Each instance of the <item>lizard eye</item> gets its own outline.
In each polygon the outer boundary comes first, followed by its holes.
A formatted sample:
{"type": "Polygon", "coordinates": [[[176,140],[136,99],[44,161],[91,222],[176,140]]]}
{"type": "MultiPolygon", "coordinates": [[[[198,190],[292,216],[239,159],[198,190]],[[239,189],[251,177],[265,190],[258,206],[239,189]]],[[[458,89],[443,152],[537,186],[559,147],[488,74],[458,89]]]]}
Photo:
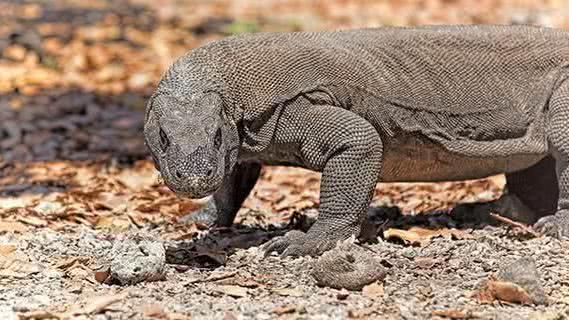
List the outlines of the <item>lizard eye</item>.
{"type": "Polygon", "coordinates": [[[159,130],[160,143],[162,151],[164,151],[165,152],[169,145],[169,140],[165,132],[164,132],[161,127],[159,130]]]}
{"type": "Polygon", "coordinates": [[[219,150],[220,147],[222,142],[221,138],[222,138],[221,128],[218,128],[218,129],[215,135],[214,140],[214,148],[218,150],[219,150]]]}

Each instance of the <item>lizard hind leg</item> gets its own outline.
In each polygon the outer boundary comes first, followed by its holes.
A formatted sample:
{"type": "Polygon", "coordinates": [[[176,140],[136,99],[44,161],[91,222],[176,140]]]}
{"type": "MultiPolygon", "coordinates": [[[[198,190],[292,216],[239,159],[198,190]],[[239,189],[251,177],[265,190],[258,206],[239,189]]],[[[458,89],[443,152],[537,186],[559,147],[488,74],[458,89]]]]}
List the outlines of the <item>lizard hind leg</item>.
{"type": "Polygon", "coordinates": [[[555,168],[559,194],[555,214],[541,218],[535,225],[536,229],[548,235],[558,238],[569,238],[569,81],[565,81],[554,93],[551,98],[549,105],[549,120],[546,128],[547,136],[553,158],[555,159],[555,168]]]}
{"type": "Polygon", "coordinates": [[[534,223],[540,218],[544,216],[550,215],[556,211],[559,191],[556,173],[555,160],[552,156],[548,155],[536,164],[526,169],[506,174],[506,181],[507,195],[514,195],[526,206],[531,210],[531,213],[524,215],[523,210],[513,210],[517,212],[508,212],[505,214],[516,220],[526,223],[534,223]]]}

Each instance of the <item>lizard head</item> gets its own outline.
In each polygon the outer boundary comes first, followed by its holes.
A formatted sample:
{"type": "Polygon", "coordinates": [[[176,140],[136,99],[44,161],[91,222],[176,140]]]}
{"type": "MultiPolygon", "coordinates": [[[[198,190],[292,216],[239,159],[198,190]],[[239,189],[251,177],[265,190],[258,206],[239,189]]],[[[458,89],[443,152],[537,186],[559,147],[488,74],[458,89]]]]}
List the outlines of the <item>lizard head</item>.
{"type": "Polygon", "coordinates": [[[194,198],[201,198],[211,194],[220,187],[225,176],[229,174],[236,161],[239,142],[237,128],[231,120],[226,116],[221,95],[212,91],[190,94],[181,94],[176,91],[158,91],[152,96],[147,105],[144,129],[145,142],[150,151],[156,167],[160,172],[167,186],[174,192],[194,198]]]}

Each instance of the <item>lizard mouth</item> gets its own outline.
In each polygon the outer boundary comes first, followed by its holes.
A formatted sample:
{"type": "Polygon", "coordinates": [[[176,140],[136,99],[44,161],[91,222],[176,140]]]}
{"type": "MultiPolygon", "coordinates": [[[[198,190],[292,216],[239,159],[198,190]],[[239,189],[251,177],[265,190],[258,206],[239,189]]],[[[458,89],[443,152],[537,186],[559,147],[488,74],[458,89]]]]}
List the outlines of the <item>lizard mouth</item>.
{"type": "Polygon", "coordinates": [[[167,187],[176,194],[194,199],[204,198],[209,196],[220,188],[221,184],[211,183],[210,179],[198,178],[190,178],[180,179],[172,175],[168,165],[160,165],[161,169],[163,180],[167,187]]]}

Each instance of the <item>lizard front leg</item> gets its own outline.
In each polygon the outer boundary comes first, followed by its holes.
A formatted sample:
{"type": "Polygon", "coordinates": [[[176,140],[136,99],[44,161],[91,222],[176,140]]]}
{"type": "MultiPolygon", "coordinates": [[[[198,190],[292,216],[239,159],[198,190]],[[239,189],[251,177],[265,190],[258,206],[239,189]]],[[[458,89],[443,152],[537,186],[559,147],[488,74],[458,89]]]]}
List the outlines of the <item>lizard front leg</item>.
{"type": "Polygon", "coordinates": [[[257,163],[246,162],[244,163],[237,163],[234,167],[230,175],[226,178],[221,186],[206,203],[203,207],[194,212],[190,213],[182,218],[182,222],[197,222],[205,224],[209,226],[230,226],[242,204],[254,186],[259,176],[261,168],[261,164],[257,163]]]}
{"type": "Polygon", "coordinates": [[[291,231],[284,236],[272,239],[262,247],[266,253],[276,251],[285,256],[319,255],[335,246],[338,240],[344,240],[353,235],[358,236],[380,174],[382,155],[382,144],[379,134],[371,124],[363,118],[347,110],[331,106],[305,106],[301,101],[285,109],[278,124],[274,140],[277,143],[298,146],[300,157],[305,167],[322,171],[319,215],[317,221],[306,233],[291,231]]]}
{"type": "Polygon", "coordinates": [[[541,218],[535,225],[536,229],[548,235],[558,238],[569,238],[569,125],[569,82],[567,79],[557,90],[552,97],[549,104],[549,122],[547,126],[547,133],[548,139],[556,164],[556,168],[559,196],[557,206],[557,210],[555,214],[541,218]]]}

